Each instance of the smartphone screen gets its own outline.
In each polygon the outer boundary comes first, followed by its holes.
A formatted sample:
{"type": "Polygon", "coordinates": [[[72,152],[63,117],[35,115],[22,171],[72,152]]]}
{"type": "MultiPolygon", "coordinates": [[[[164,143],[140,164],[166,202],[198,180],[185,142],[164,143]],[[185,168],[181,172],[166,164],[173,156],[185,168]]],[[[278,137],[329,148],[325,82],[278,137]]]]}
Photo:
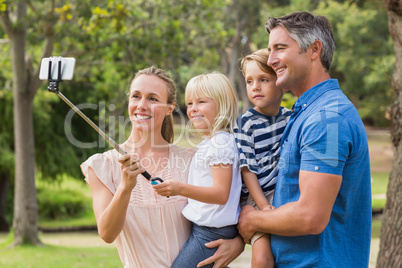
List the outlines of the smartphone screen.
{"type": "Polygon", "coordinates": [[[41,67],[39,77],[42,80],[48,80],[49,78],[49,64],[50,60],[52,62],[51,67],[51,79],[57,80],[58,78],[58,71],[59,61],[61,61],[61,80],[70,80],[73,78],[75,63],[75,58],[51,57],[49,58],[43,58],[41,63],[41,67]]]}

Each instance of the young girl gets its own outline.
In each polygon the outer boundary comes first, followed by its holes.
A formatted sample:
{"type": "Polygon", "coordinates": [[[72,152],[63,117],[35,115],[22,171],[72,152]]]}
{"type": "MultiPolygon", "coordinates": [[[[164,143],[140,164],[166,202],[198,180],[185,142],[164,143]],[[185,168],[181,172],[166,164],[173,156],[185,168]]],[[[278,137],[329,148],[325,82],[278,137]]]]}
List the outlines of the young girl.
{"type": "MultiPolygon", "coordinates": [[[[241,205],[250,204],[261,210],[271,209],[271,207],[278,171],[278,165],[280,149],[280,144],[282,135],[290,116],[290,110],[280,106],[282,101],[283,93],[282,89],[276,86],[276,74],[272,68],[267,65],[268,56],[269,56],[267,49],[261,49],[249,55],[245,56],[241,62],[242,73],[244,75],[247,87],[247,94],[250,100],[255,106],[244,113],[237,119],[234,131],[240,154],[240,164],[242,176],[244,184],[241,205]]],[[[275,266],[270,244],[270,238],[268,234],[261,233],[257,233],[251,238],[252,250],[252,268],[261,267],[266,268],[275,266]]]]}
{"type": "MultiPolygon", "coordinates": [[[[232,131],[237,112],[237,100],[236,95],[228,79],[222,73],[209,73],[192,78],[187,84],[185,98],[187,105],[187,114],[194,128],[204,139],[197,147],[198,149],[194,156],[190,165],[188,184],[173,180],[169,180],[154,187],[155,191],[162,196],[172,196],[179,195],[188,197],[188,203],[181,213],[192,222],[192,234],[174,262],[172,267],[196,267],[199,262],[213,255],[216,250],[205,247],[205,243],[222,238],[229,239],[236,237],[238,233],[236,226],[240,210],[239,203],[241,188],[241,176],[238,164],[239,160],[238,151],[232,131]]],[[[204,267],[212,267],[212,264],[204,267]]]]}

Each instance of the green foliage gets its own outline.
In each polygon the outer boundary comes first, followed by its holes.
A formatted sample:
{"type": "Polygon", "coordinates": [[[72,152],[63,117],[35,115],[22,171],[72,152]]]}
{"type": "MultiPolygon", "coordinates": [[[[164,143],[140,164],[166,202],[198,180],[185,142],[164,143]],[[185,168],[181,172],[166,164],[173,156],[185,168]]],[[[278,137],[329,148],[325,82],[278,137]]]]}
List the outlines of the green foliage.
{"type": "Polygon", "coordinates": [[[4,115],[4,119],[0,126],[0,172],[4,172],[6,170],[12,169],[14,166],[14,153],[12,144],[14,139],[13,135],[12,104],[12,95],[10,91],[0,89],[0,114],[4,115]]]}
{"type": "Polygon", "coordinates": [[[73,190],[51,191],[47,191],[43,189],[38,189],[37,193],[38,201],[38,210],[40,217],[50,219],[65,219],[71,217],[75,217],[80,214],[84,212],[86,208],[86,199],[84,196],[76,194],[73,190]]]}
{"type": "Polygon", "coordinates": [[[9,45],[1,44],[0,42],[0,66],[3,66],[0,70],[0,112],[1,116],[0,129],[0,172],[10,168],[14,167],[13,136],[13,100],[11,84],[10,78],[11,76],[11,63],[6,55],[8,54],[10,49],[9,45]]]}
{"type": "Polygon", "coordinates": [[[40,174],[38,174],[37,192],[39,216],[41,220],[60,220],[79,217],[87,213],[92,211],[91,200],[91,196],[87,194],[89,190],[84,182],[79,182],[74,180],[70,177],[64,175],[58,183],[50,183],[42,180],[40,174]]]}
{"type": "MultiPolygon", "coordinates": [[[[316,1],[292,0],[289,6],[276,6],[271,5],[263,10],[264,23],[271,16],[282,16],[291,12],[303,10],[317,14],[327,16],[332,25],[335,39],[336,48],[331,70],[331,76],[339,80],[341,87],[350,100],[354,103],[365,123],[377,126],[389,126],[390,122],[386,117],[392,97],[391,79],[395,60],[392,42],[388,29],[387,15],[381,2],[373,1],[316,1]]],[[[252,37],[257,47],[266,47],[269,35],[265,32],[264,26],[252,37]]]]}
{"type": "Polygon", "coordinates": [[[334,1],[329,1],[320,4],[315,12],[318,14],[327,16],[333,27],[335,39],[336,49],[331,73],[333,77],[340,80],[341,87],[359,111],[362,118],[366,123],[373,124],[379,126],[385,126],[391,124],[386,118],[386,112],[391,101],[392,94],[391,81],[395,57],[393,53],[392,41],[388,31],[387,14],[382,5],[361,8],[347,2],[341,4],[334,1]]]}
{"type": "Polygon", "coordinates": [[[96,226],[96,219],[93,211],[91,210],[92,211],[87,211],[76,216],[72,218],[62,218],[58,219],[40,218],[38,224],[40,228],[56,229],[60,228],[79,227],[91,227],[96,226]]]}
{"type": "Polygon", "coordinates": [[[283,97],[281,104],[281,106],[285,107],[289,109],[291,109],[294,103],[296,102],[297,98],[294,94],[290,92],[286,92],[283,97]]]}

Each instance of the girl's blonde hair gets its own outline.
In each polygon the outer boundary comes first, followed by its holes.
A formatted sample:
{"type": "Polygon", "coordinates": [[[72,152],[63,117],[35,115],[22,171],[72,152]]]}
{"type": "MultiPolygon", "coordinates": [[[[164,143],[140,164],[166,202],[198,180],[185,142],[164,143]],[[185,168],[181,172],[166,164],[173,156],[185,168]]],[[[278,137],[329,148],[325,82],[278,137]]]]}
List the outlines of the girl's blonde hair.
{"type": "MultiPolygon", "coordinates": [[[[176,88],[173,80],[169,74],[165,71],[156,67],[152,66],[151,67],[144,69],[138,71],[135,75],[134,80],[141,75],[153,75],[161,79],[165,82],[168,92],[168,97],[167,104],[172,104],[176,102],[176,88]]],[[[168,143],[172,143],[174,139],[174,126],[173,115],[172,114],[165,116],[162,126],[161,132],[162,136],[168,143]]]]}
{"type": "Polygon", "coordinates": [[[214,136],[219,131],[226,131],[233,134],[233,127],[238,114],[238,103],[236,94],[228,78],[224,74],[217,72],[213,72],[211,73],[203,74],[192,78],[187,84],[185,92],[185,100],[187,104],[190,95],[196,98],[205,97],[213,99],[217,106],[217,114],[214,120],[211,124],[210,137],[214,136]]]}

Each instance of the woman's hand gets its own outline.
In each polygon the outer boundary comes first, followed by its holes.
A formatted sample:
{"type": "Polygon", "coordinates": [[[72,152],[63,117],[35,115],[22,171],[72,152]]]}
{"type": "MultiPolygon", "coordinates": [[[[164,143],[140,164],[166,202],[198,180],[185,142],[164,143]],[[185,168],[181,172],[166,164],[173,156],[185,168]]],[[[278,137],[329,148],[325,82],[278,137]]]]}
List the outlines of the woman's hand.
{"type": "Polygon", "coordinates": [[[245,245],[240,235],[235,238],[227,240],[221,239],[210,242],[204,245],[209,248],[213,248],[218,247],[218,248],[214,255],[199,263],[198,263],[197,267],[201,267],[209,264],[214,263],[213,268],[225,267],[238,257],[244,250],[245,245]]]}
{"type": "Polygon", "coordinates": [[[121,155],[118,160],[122,165],[121,164],[121,169],[122,179],[120,184],[122,188],[130,191],[130,193],[135,186],[137,182],[137,176],[141,173],[145,171],[145,169],[140,167],[139,162],[138,164],[139,158],[137,154],[130,155],[126,154],[125,155],[121,155]]]}
{"type": "Polygon", "coordinates": [[[180,190],[183,183],[179,182],[178,181],[169,179],[162,183],[158,183],[158,184],[153,186],[154,189],[159,195],[164,196],[173,196],[180,195],[180,190]]]}

